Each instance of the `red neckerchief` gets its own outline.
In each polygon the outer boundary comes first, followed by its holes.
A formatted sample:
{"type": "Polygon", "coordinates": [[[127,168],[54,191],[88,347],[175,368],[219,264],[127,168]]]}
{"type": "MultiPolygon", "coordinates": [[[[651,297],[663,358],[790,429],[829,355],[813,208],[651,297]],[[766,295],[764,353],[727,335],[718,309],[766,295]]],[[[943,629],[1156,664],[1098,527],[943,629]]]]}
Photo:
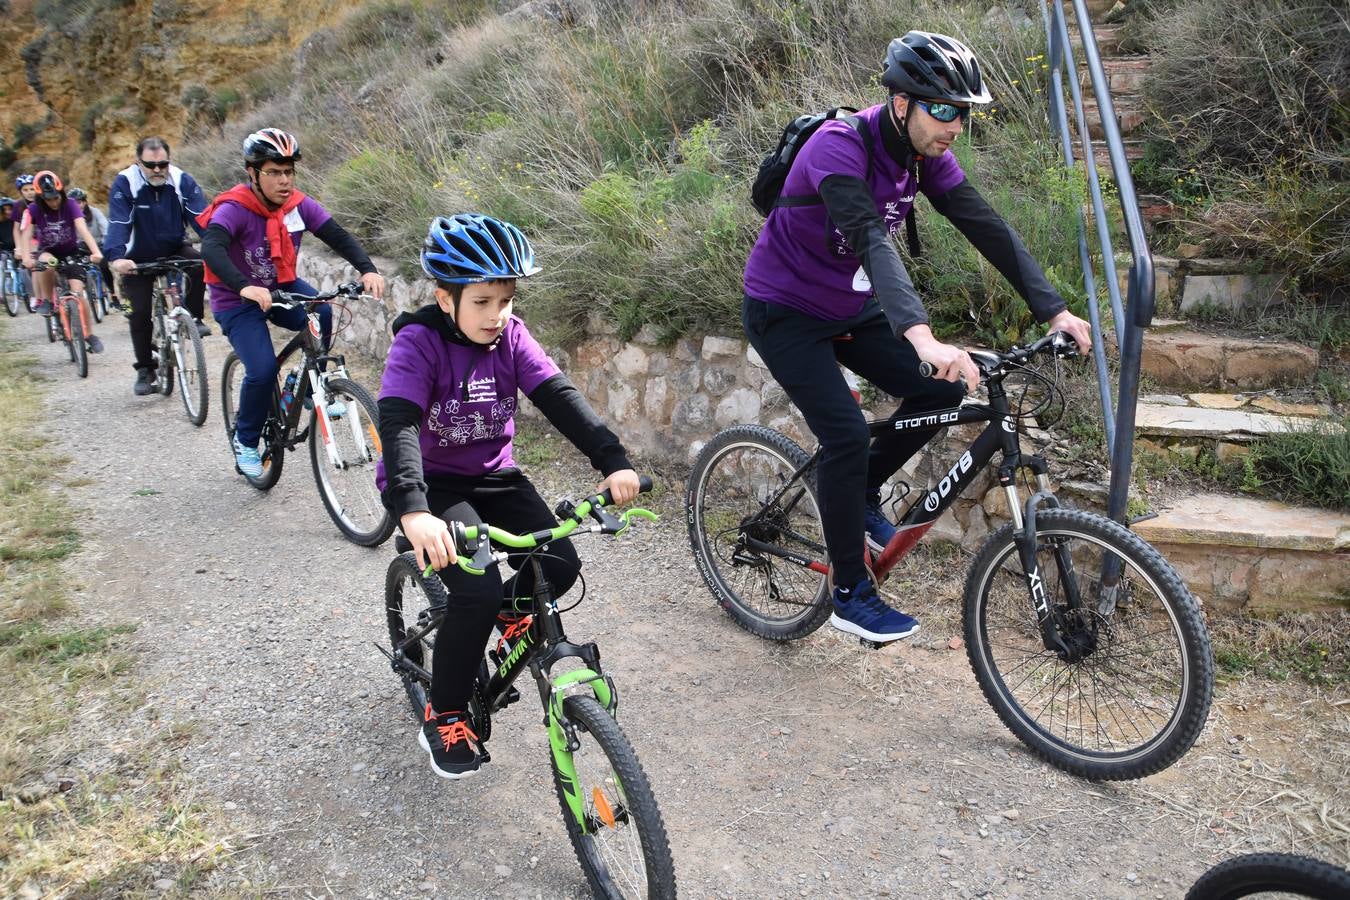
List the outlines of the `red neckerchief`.
{"type": "MultiPolygon", "coordinates": [[[[218,195],[197,218],[197,222],[204,228],[208,227],[214,211],[224,203],[233,202],[266,220],[266,237],[269,247],[269,254],[276,270],[278,283],[285,284],[295,280],[297,250],[284,223],[285,216],[302,202],[307,196],[297,190],[293,191],[283,206],[275,210],[268,209],[256,196],[250,186],[240,184],[218,195]]],[[[208,283],[221,283],[221,279],[206,266],[204,279],[208,283]]]]}

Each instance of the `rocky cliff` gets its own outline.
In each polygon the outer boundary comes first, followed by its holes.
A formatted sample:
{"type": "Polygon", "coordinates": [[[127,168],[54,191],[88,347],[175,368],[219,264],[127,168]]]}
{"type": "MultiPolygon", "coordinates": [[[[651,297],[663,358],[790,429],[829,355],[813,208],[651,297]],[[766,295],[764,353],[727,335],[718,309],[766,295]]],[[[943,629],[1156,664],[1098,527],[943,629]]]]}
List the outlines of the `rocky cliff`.
{"type": "Polygon", "coordinates": [[[218,128],[236,103],[270,90],[267,81],[285,77],[287,61],[313,32],[343,19],[361,0],[293,0],[285,5],[223,0],[0,0],[0,38],[9,49],[8,63],[0,74],[0,166],[9,175],[0,193],[13,193],[13,175],[51,167],[70,183],[85,186],[101,203],[113,174],[129,163],[138,137],[158,133],[176,145],[187,135],[218,128]]]}

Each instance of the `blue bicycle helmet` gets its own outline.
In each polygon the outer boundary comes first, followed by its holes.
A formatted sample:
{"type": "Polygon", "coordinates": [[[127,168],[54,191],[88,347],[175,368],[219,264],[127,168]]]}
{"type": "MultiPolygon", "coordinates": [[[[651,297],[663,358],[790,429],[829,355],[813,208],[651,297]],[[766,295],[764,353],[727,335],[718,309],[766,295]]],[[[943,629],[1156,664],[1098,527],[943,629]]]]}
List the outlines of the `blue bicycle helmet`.
{"type": "Polygon", "coordinates": [[[0,208],[8,207],[12,208],[15,204],[15,200],[6,196],[0,196],[0,208]]]}
{"type": "Polygon", "coordinates": [[[16,187],[20,188],[26,185],[32,185],[34,182],[34,175],[30,174],[22,174],[17,176],[15,180],[16,187]]]}
{"type": "Polygon", "coordinates": [[[432,221],[420,255],[421,266],[428,276],[443,283],[456,284],[478,283],[492,280],[524,278],[542,271],[535,265],[532,247],[523,233],[513,225],[488,216],[477,214],[459,214],[448,217],[437,217],[432,221]]]}

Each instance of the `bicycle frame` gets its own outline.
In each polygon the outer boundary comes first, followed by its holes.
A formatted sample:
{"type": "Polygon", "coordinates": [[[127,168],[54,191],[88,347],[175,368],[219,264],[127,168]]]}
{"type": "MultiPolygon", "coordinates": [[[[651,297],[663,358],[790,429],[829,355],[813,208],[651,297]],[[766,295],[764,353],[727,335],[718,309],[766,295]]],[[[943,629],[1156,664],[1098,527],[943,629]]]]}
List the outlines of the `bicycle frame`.
{"type": "MultiPolygon", "coordinates": [[[[572,753],[581,747],[573,725],[563,714],[563,701],[569,688],[582,685],[591,690],[597,700],[613,717],[619,703],[613,681],[601,668],[598,644],[569,642],[563,630],[552,588],[538,559],[532,555],[528,558],[536,581],[528,627],[518,635],[505,631],[497,648],[488,654],[497,667],[480,688],[488,716],[519,698],[513,684],[528,667],[537,684],[554,761],[567,805],[581,828],[587,830],[584,799],[579,795],[572,753]],[[551,670],[559,661],[570,658],[580,659],[584,665],[552,679],[551,670]]],[[[520,538],[484,525],[452,524],[456,545],[466,550],[471,559],[460,558],[459,565],[469,573],[480,574],[491,564],[504,562],[508,554],[493,552],[489,538],[519,549],[534,549],[573,533],[587,515],[594,515],[601,524],[588,527],[593,532],[617,534],[626,528],[628,515],[656,518],[647,510],[630,510],[619,519],[588,499],[575,506],[565,502],[555,513],[564,524],[520,538]]],[[[406,651],[442,624],[444,611],[433,609],[429,620],[407,634],[390,658],[396,671],[410,672],[430,683],[431,673],[406,658],[406,651]]],[[[434,577],[429,566],[423,577],[434,577]]],[[[483,747],[483,761],[491,759],[483,747]]]]}
{"type": "MultiPolygon", "coordinates": [[[[996,468],[996,479],[1006,492],[1026,584],[1035,608],[1045,648],[1060,655],[1075,656],[1085,648],[1066,646],[1049,606],[1036,557],[1037,542],[1035,524],[1036,511],[1041,505],[1059,506],[1050,488],[1047,463],[1040,456],[1021,453],[1016,418],[1010,414],[1001,378],[989,381],[989,404],[968,405],[867,423],[870,434],[877,435],[893,431],[935,432],[946,426],[982,422],[989,423],[930,490],[910,504],[897,527],[896,533],[879,555],[868,562],[878,584],[901,562],[975,477],[1001,453],[1002,458],[996,468]],[[1036,476],[1038,491],[1022,505],[1016,488],[1016,472],[1026,467],[1036,476]]],[[[755,539],[742,527],[741,539],[749,549],[781,558],[828,576],[828,564],[755,539]]],[[[765,510],[778,503],[819,460],[820,448],[762,505],[765,510]]],[[[1081,605],[1070,557],[1056,545],[1055,557],[1070,595],[1069,602],[1074,609],[1081,605]]],[[[1102,574],[1103,603],[1111,606],[1116,582],[1109,571],[1102,574]]]]}
{"type": "MultiPolygon", "coordinates": [[[[280,386],[274,386],[275,409],[281,411],[281,426],[289,449],[293,449],[307,434],[299,426],[305,398],[312,398],[320,433],[330,464],[339,468],[343,462],[336,443],[332,438],[332,423],[327,412],[328,396],[325,379],[330,373],[329,366],[345,378],[345,355],[323,351],[320,319],[316,308],[311,306],[307,314],[307,325],[290,340],[277,355],[279,370],[283,378],[286,371],[285,365],[295,351],[301,351],[304,358],[291,407],[287,410],[282,407],[280,386]]],[[[364,437],[360,432],[360,417],[350,415],[347,419],[356,446],[364,446],[364,437]]]]}

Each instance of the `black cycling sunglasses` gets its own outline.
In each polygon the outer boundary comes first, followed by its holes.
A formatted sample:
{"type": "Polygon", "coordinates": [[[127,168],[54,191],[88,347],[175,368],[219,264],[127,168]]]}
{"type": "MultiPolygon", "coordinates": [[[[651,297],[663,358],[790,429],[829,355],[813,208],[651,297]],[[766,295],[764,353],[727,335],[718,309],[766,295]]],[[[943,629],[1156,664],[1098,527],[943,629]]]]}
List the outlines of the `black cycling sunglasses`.
{"type": "Polygon", "coordinates": [[[959,117],[963,123],[969,120],[971,111],[970,107],[959,107],[953,104],[943,102],[925,101],[916,99],[912,101],[936,120],[943,123],[949,123],[954,121],[959,117]]]}
{"type": "Polygon", "coordinates": [[[167,160],[155,162],[150,162],[142,160],[138,160],[139,163],[149,169],[158,169],[167,170],[171,163],[167,160]]]}

